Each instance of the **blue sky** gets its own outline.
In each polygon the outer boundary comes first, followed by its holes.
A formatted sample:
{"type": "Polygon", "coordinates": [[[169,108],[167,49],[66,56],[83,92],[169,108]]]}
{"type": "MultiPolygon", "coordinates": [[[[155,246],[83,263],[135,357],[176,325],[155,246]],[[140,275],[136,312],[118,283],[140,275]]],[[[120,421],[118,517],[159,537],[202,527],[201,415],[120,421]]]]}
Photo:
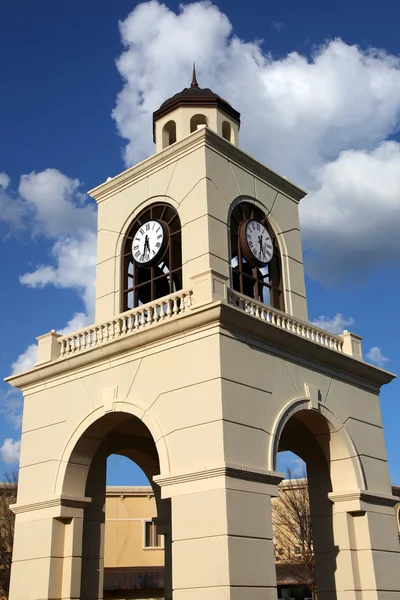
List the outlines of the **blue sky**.
{"type": "MultiPolygon", "coordinates": [[[[241,147],[310,191],[301,209],[310,318],[339,333],[345,327],[363,336],[364,355],[389,370],[400,372],[396,302],[399,292],[400,224],[400,72],[398,28],[400,9],[395,0],[380,1],[378,11],[373,3],[340,1],[330,5],[314,1],[275,3],[252,0],[241,2],[188,3],[180,10],[178,1],[165,3],[91,0],[56,3],[48,1],[3,0],[0,5],[0,266],[2,276],[0,375],[32,365],[35,337],[52,329],[76,328],[92,320],[95,206],[84,192],[153,152],[151,114],[165,98],[189,84],[191,62],[196,59],[200,85],[212,87],[242,112],[241,147]]],[[[18,450],[21,405],[19,397],[5,383],[0,388],[2,418],[0,424],[0,473],[14,468],[18,450]]],[[[382,409],[392,480],[400,482],[397,442],[399,382],[382,389],[382,409]]],[[[123,458],[111,458],[109,483],[139,482],[135,469],[127,470],[123,458]]]]}

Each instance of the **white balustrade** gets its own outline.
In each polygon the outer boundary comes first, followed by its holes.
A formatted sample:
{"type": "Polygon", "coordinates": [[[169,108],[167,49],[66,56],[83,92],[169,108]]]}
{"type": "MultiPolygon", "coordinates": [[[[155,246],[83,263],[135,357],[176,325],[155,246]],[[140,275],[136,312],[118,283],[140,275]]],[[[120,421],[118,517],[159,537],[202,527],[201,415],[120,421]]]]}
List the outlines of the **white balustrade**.
{"type": "Polygon", "coordinates": [[[92,325],[71,334],[57,338],[60,345],[60,358],[68,357],[79,352],[93,348],[151,326],[157,323],[168,320],[184,313],[192,306],[192,290],[184,290],[125,312],[105,323],[92,325]]]}
{"type": "Polygon", "coordinates": [[[232,290],[228,290],[228,303],[233,306],[254,317],[297,335],[339,352],[343,352],[343,338],[316,327],[311,324],[297,319],[283,312],[251,299],[232,290]]]}

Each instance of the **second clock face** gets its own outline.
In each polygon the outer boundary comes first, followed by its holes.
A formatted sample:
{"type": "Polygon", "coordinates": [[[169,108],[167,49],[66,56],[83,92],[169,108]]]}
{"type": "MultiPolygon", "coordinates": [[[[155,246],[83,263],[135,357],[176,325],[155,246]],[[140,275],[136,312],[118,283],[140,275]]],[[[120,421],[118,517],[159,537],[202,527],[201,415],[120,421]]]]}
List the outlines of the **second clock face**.
{"type": "Polygon", "coordinates": [[[244,225],[243,238],[244,246],[243,250],[247,250],[244,253],[246,259],[259,265],[266,265],[272,259],[273,253],[273,242],[265,226],[260,222],[251,218],[244,225]]]}
{"type": "Polygon", "coordinates": [[[140,226],[137,231],[132,242],[132,254],[135,261],[141,266],[150,266],[158,263],[162,258],[168,242],[168,233],[166,224],[159,220],[150,220],[140,226]]]}

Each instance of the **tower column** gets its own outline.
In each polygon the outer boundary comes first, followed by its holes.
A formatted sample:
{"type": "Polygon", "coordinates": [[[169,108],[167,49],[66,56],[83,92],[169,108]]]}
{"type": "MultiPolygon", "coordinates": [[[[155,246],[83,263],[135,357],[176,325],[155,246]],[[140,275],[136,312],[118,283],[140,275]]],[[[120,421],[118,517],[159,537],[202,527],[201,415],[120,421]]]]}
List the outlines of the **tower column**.
{"type": "Polygon", "coordinates": [[[398,593],[400,586],[399,554],[398,537],[393,508],[397,501],[395,497],[370,492],[363,490],[340,494],[330,493],[330,498],[333,503],[333,528],[335,543],[341,550],[338,554],[335,574],[336,600],[358,599],[361,589],[363,596],[368,589],[368,600],[384,600],[398,593]]]}
{"type": "Polygon", "coordinates": [[[271,513],[271,497],[277,495],[277,486],[282,477],[275,473],[252,473],[233,468],[223,467],[207,471],[187,474],[169,478],[156,478],[161,487],[163,497],[171,497],[172,513],[172,579],[174,600],[203,600],[225,599],[244,600],[250,597],[254,600],[277,600],[271,513]]]}

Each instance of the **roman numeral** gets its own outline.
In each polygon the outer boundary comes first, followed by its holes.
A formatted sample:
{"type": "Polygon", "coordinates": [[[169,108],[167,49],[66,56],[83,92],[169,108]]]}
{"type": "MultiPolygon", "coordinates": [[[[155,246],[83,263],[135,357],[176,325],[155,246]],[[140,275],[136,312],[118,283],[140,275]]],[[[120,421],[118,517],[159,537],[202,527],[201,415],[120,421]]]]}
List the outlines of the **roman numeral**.
{"type": "Polygon", "coordinates": [[[158,242],[156,244],[157,249],[158,248],[162,245],[158,242]]]}
{"type": "Polygon", "coordinates": [[[134,256],[136,257],[134,258],[138,258],[141,254],[140,251],[137,251],[134,256]]]}
{"type": "Polygon", "coordinates": [[[144,231],[142,227],[139,231],[139,232],[142,236],[144,233],[144,231]]]}
{"type": "Polygon", "coordinates": [[[161,234],[157,236],[157,239],[161,239],[162,238],[162,234],[161,234]]]}
{"type": "Polygon", "coordinates": [[[148,223],[146,223],[146,231],[150,230],[150,224],[148,223]]]}
{"type": "Polygon", "coordinates": [[[135,251],[139,249],[139,246],[137,245],[133,247],[134,252],[135,251]]]}

